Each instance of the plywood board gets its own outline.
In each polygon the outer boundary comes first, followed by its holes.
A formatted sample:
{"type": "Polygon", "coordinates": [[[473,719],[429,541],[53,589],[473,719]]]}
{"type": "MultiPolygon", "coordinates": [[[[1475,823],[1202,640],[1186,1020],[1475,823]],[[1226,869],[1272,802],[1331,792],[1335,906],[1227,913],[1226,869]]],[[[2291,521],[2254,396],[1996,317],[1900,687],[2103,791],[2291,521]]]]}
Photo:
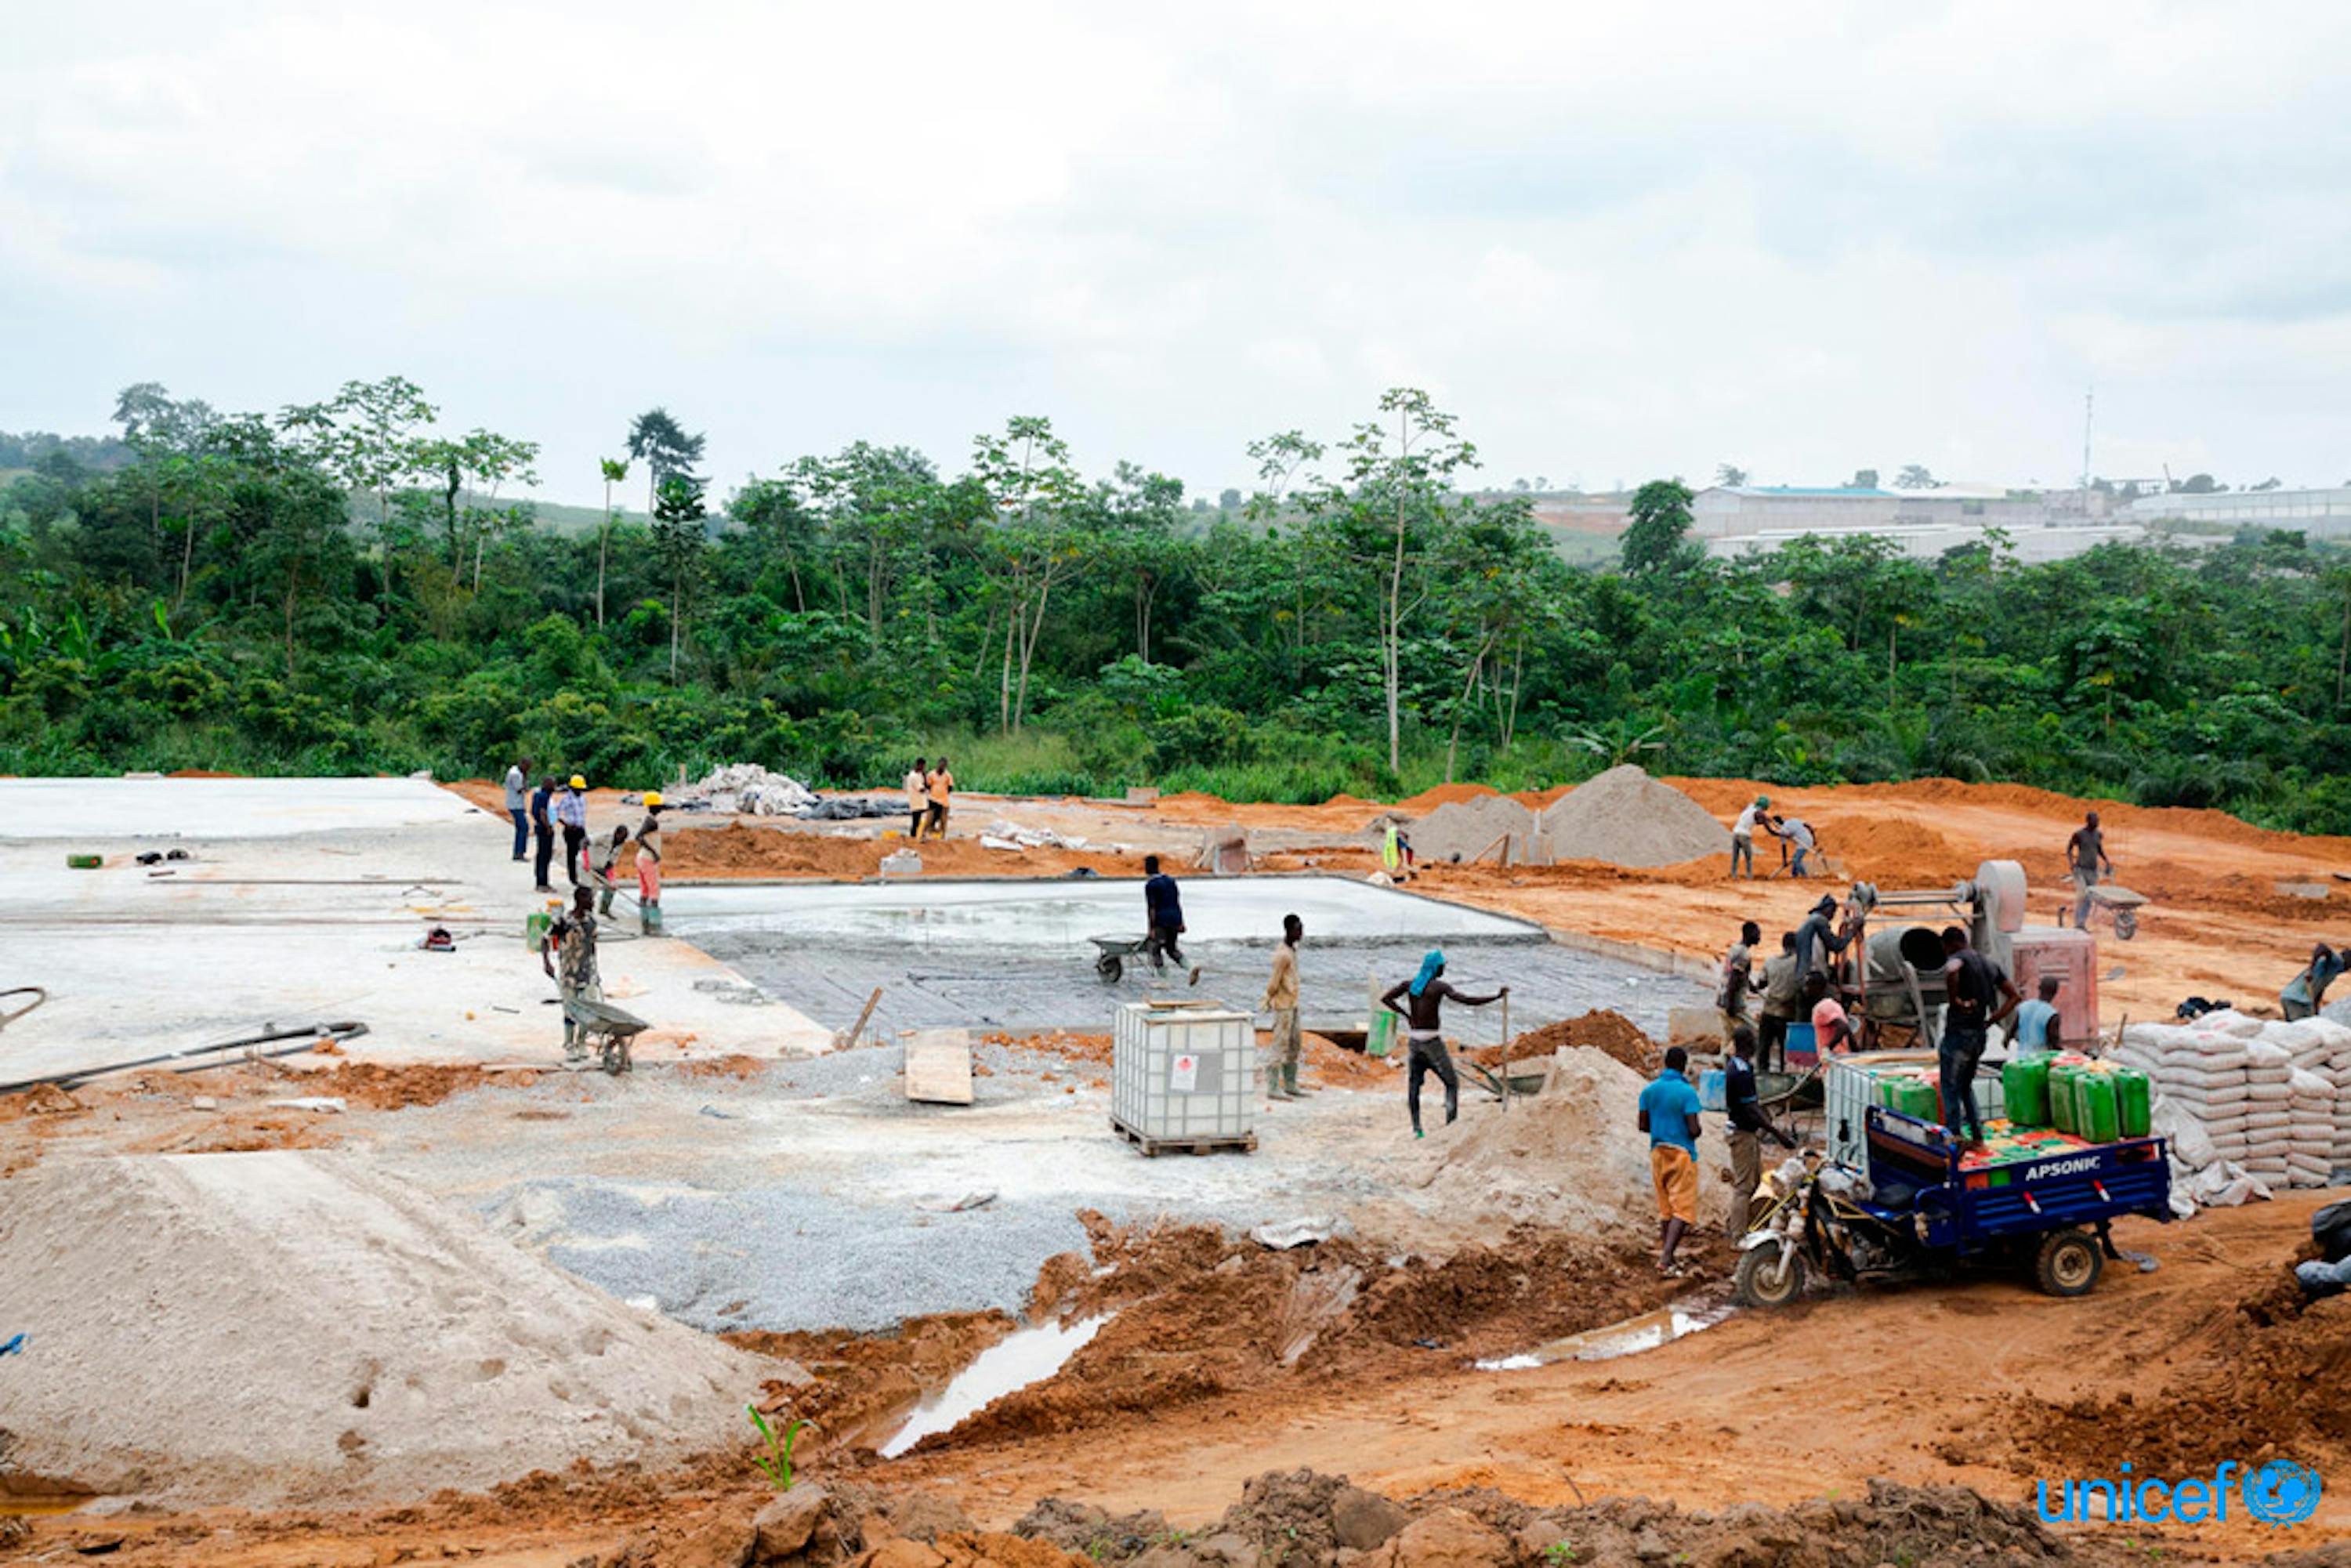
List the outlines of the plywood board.
{"type": "Polygon", "coordinates": [[[973,1075],[968,1031],[959,1029],[933,1029],[912,1031],[904,1044],[904,1081],[907,1099],[923,1103],[969,1105],[974,1103],[973,1075]]]}

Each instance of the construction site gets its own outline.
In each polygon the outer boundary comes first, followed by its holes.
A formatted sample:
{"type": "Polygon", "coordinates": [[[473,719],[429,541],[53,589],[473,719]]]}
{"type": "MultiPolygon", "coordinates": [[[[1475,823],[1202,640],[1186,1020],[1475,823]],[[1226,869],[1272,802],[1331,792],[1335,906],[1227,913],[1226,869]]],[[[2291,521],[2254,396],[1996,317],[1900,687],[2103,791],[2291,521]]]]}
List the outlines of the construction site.
{"type": "MultiPolygon", "coordinates": [[[[559,993],[549,933],[573,889],[537,890],[494,780],[136,777],[0,782],[0,1560],[268,1567],[456,1561],[523,1568],[974,1565],[2136,1563],[2351,1562],[2351,1295],[2326,1282],[2351,1175],[2351,1023],[2280,994],[2349,927],[2351,839],[2294,836],[2226,817],[1947,780],[1792,789],[1623,768],[1521,796],[1454,784],[1409,800],[1282,806],[1140,790],[1123,800],[959,795],[946,836],[912,841],[890,795],[813,797],[734,771],[666,790],[655,902],[618,856],[597,923],[593,1004],[559,993]],[[1760,1073],[1771,1185],[1740,1215],[1723,1141],[1724,953],[1754,921],[1758,966],[1826,901],[1826,975],[1860,1049],[1832,1054],[1804,1023],[1760,1073]],[[1935,1072],[1947,926],[2056,1003],[2042,1057],[1998,1038],[1976,1071],[1990,1135],[1944,1135],[1935,1072]],[[1696,1221],[1665,1271],[1645,1099],[1676,1047],[1703,1095],[1696,1221]],[[1414,1135],[1398,991],[1436,948],[1458,992],[1506,997],[1444,1013],[1459,1119],[1431,1079],[1414,1135]],[[2217,1512],[2055,1511],[2086,1481],[2127,1499],[2141,1477],[2214,1482],[2217,1512]],[[1759,841],[1753,876],[1729,874],[1733,825],[1759,797],[1808,828],[1812,875],[1759,841]],[[1289,1095],[1263,1003],[1291,915],[1304,1059],[1289,1095]],[[1181,883],[1181,956],[1146,944],[1145,857],[1181,883]],[[2068,839],[2095,810],[2113,873],[2095,899],[2068,882],[2068,839]]],[[[585,791],[588,842],[645,818],[645,796],[585,791]]]]}

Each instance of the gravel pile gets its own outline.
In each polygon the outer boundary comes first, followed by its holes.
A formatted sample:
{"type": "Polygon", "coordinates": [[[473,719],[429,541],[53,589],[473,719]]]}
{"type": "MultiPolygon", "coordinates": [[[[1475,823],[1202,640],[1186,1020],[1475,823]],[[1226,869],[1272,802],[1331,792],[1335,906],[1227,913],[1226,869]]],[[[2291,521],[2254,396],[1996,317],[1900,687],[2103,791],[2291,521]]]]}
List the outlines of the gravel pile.
{"type": "Polygon", "coordinates": [[[477,1489],[574,1462],[672,1461],[740,1437],[742,1399],[758,1389],[769,1364],[601,1295],[496,1235],[475,1218],[344,1155],[271,1151],[47,1163],[11,1182],[0,1216],[0,1321],[32,1335],[0,1376],[0,1416],[10,1469],[106,1493],[256,1505],[422,1496],[444,1487],[477,1489]]]}
{"type": "Polygon", "coordinates": [[[1513,858],[1522,858],[1536,829],[1536,816],[1530,809],[1506,795],[1492,795],[1445,804],[1412,823],[1407,829],[1416,858],[1425,864],[1468,860],[1481,852],[1505,833],[1515,835],[1517,841],[1512,846],[1513,858]]]}
{"type": "Polygon", "coordinates": [[[1549,855],[1554,861],[1588,860],[1636,869],[1675,864],[1729,851],[1729,830],[1690,797],[1653,779],[1637,765],[1626,764],[1607,770],[1573,790],[1544,811],[1539,821],[1549,855]]]}

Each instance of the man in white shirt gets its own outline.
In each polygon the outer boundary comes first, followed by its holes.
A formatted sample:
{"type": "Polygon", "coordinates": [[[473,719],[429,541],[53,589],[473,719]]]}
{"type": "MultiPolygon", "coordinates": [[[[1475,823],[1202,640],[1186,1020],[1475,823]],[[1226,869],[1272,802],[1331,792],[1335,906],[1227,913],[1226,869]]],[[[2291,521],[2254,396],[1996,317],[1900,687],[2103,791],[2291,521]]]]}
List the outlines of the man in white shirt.
{"type": "Polygon", "coordinates": [[[1771,802],[1767,796],[1760,796],[1740,812],[1732,829],[1730,874],[1734,879],[1740,874],[1743,862],[1746,875],[1750,879],[1754,876],[1753,855],[1753,837],[1760,812],[1767,811],[1771,802]]]}
{"type": "Polygon", "coordinates": [[[528,775],[532,760],[525,758],[511,765],[504,779],[504,805],[514,826],[513,862],[519,863],[526,860],[530,845],[530,828],[528,819],[528,775]]]}

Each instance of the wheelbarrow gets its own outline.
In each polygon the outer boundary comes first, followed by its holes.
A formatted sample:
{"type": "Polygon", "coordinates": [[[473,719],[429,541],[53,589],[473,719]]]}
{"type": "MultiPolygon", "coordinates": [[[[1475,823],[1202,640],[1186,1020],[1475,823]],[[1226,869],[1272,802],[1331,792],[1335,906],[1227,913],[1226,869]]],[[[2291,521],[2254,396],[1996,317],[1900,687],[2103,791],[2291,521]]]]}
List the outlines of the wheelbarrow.
{"type": "Polygon", "coordinates": [[[567,1020],[577,1028],[580,1040],[598,1059],[603,1071],[614,1076],[632,1070],[632,1043],[635,1036],[650,1027],[649,1021],[602,1001],[567,997],[562,1003],[567,1020]]]}
{"type": "Polygon", "coordinates": [[[46,989],[28,986],[0,990],[0,1030],[45,1003],[47,998],[46,989]],[[18,1003],[20,998],[31,998],[18,1003]]]}
{"type": "Polygon", "coordinates": [[[2107,915],[2118,940],[2130,941],[2137,930],[2137,911],[2149,901],[2147,896],[2115,883],[2101,883],[2088,889],[2089,904],[2088,922],[2095,922],[2101,913],[2107,915]]]}
{"type": "Polygon", "coordinates": [[[1148,937],[1131,937],[1121,936],[1095,936],[1089,939],[1098,951],[1093,969],[1104,985],[1116,985],[1123,977],[1125,961],[1145,952],[1149,944],[1148,937]]]}

